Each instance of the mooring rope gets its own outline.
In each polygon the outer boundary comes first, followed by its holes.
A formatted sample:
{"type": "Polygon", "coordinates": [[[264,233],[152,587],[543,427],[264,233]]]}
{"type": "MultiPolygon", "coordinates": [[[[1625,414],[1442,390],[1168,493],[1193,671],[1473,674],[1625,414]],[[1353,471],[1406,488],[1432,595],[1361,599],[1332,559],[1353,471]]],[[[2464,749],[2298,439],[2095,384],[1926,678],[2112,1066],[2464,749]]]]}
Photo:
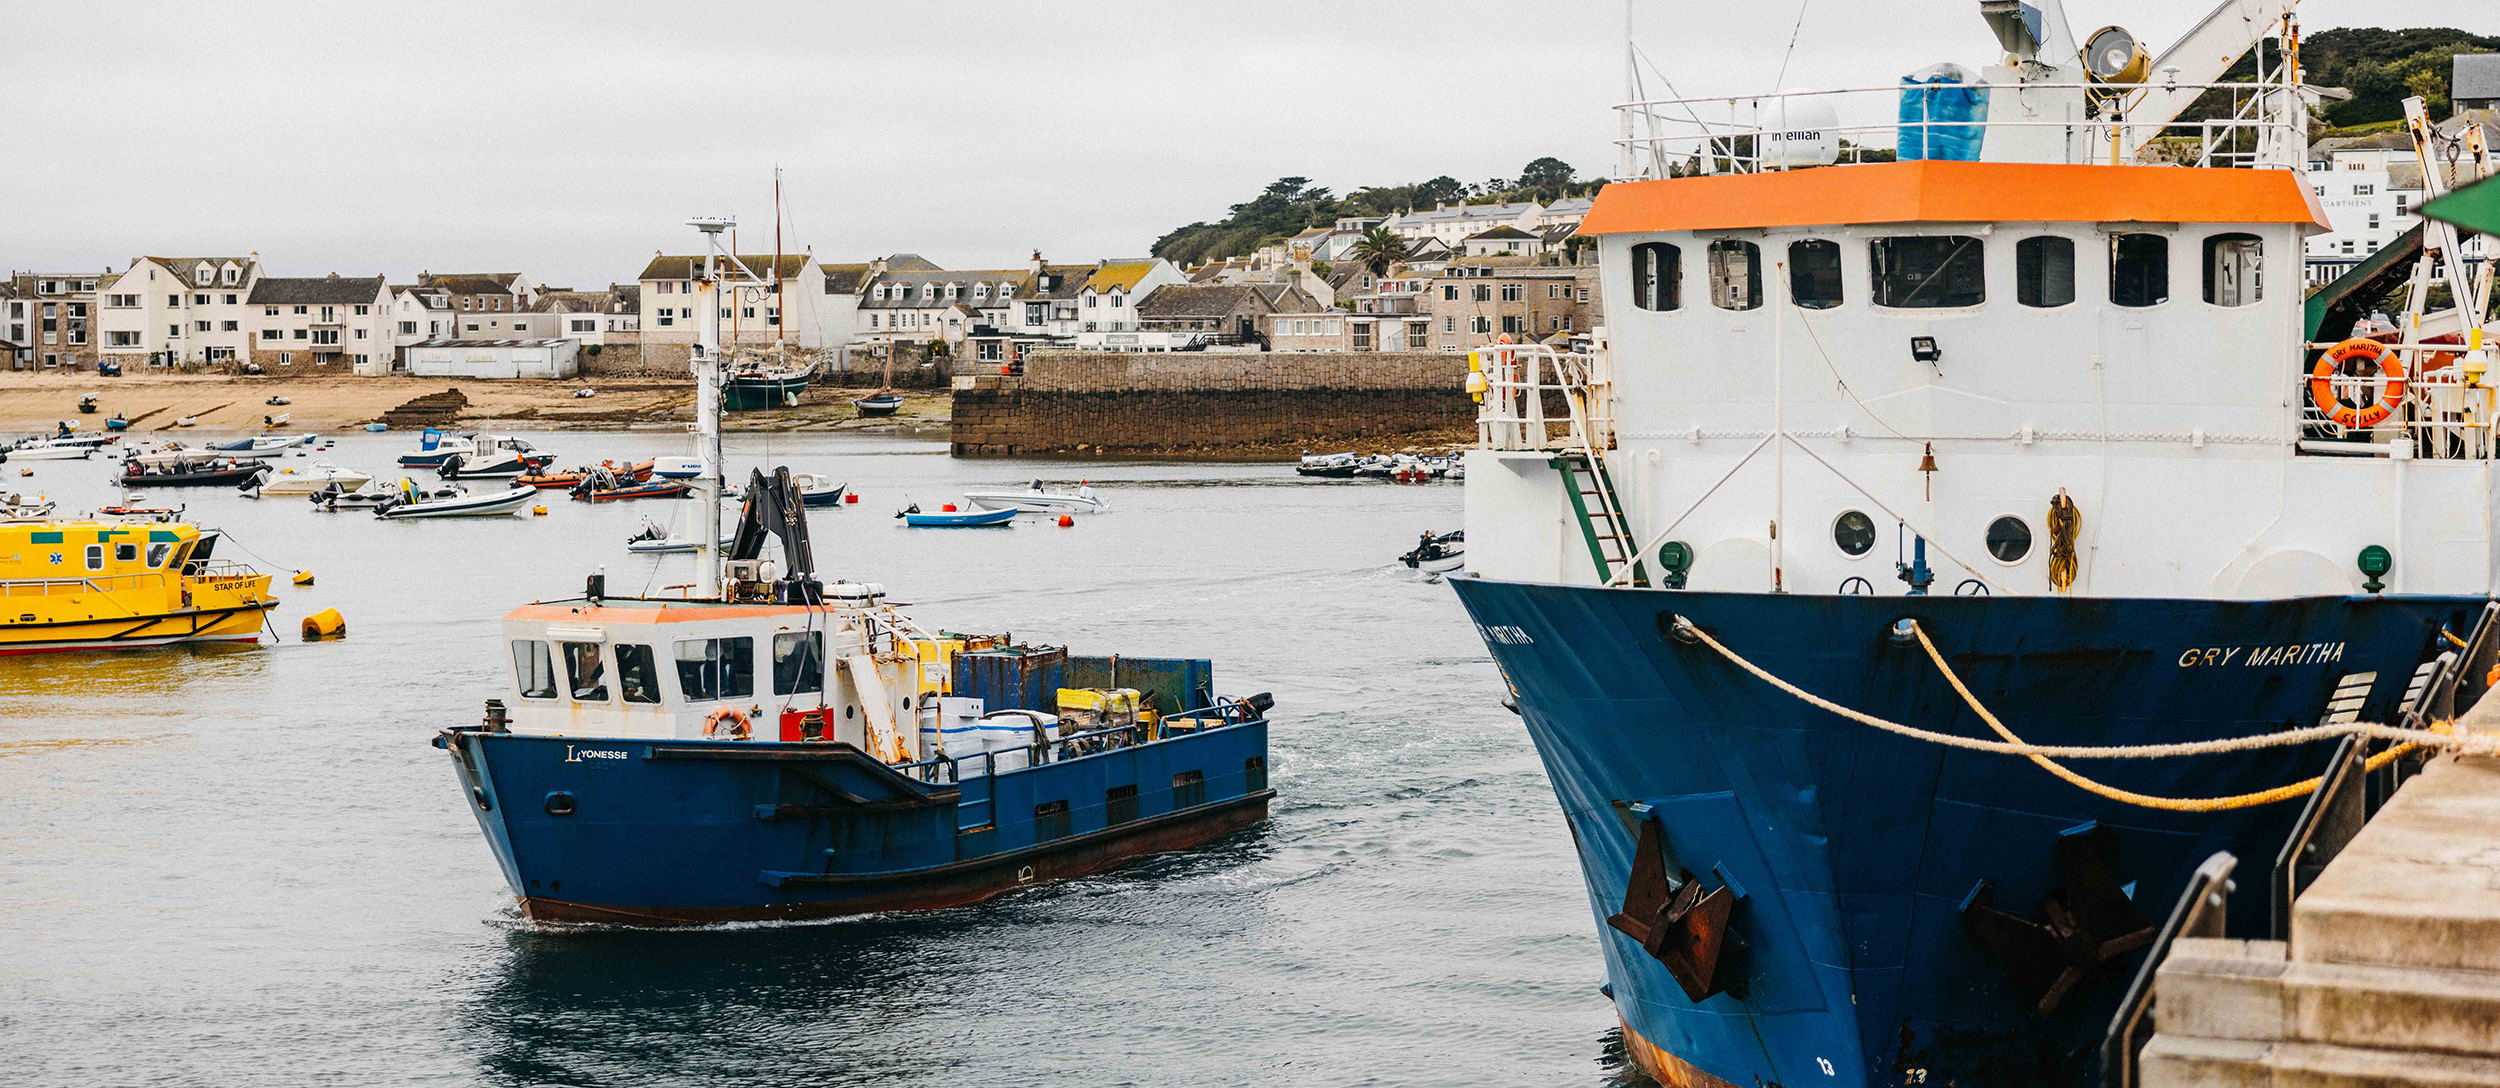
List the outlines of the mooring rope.
{"type": "Polygon", "coordinates": [[[1863,725],[1941,746],[2031,758],[2080,787],[2120,801],[2183,811],[2207,811],[2251,806],[2301,796],[2315,788],[2316,779],[2257,793],[2219,798],[2161,798],[2108,787],[2050,763],[2048,759],[2139,759],[2210,754],[2288,746],[2351,735],[2400,741],[2402,746],[2372,757],[2367,765],[2374,769],[2413,748],[2432,748],[2479,755],[2500,754],[2500,735],[2402,729],[2369,722],[2336,723],[2261,735],[2203,741],[2123,746],[2065,746],[2032,744],[2009,731],[1975,699],[1913,620],[1911,627],[1932,659],[1969,706],[2006,741],[1994,741],[1932,731],[1876,717],[1813,694],[1747,660],[1680,615],[1674,624],[1678,634],[1688,635],[1756,678],[1817,708],[1863,725]]]}

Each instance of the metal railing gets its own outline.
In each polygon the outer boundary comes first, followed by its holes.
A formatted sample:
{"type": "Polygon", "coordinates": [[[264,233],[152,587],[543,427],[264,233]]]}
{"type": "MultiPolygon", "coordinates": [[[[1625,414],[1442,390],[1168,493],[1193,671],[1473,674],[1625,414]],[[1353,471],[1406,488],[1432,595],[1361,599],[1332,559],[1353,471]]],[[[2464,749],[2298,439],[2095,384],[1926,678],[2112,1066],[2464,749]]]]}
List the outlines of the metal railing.
{"type": "MultiPolygon", "coordinates": [[[[2387,419],[2368,427],[2349,427],[2335,422],[2307,391],[2310,382],[2303,381],[2303,433],[2321,436],[2332,445],[2304,445],[2304,452],[2315,454],[2343,453],[2433,459],[2486,460],[2500,458],[2500,434],[2495,434],[2495,423],[2500,423],[2500,392],[2465,370],[2463,348],[2455,344],[2394,344],[2388,350],[2406,374],[2404,394],[2387,419]]],[[[2386,393],[2388,380],[2373,372],[2347,374],[2338,372],[2325,379],[2330,389],[2345,405],[2376,404],[2386,393]]],[[[2332,343],[2309,344],[2312,352],[2332,348],[2332,343]]]]}
{"type": "Polygon", "coordinates": [[[2235,887],[2232,877],[2237,858],[2225,850],[2212,855],[2196,870],[2123,997],[2107,1031],[2101,1048],[2102,1082],[2105,1088],[2133,1088],[2137,1081],[2137,1057],[2145,1041],[2146,1020],[2153,1010],[2155,974],[2176,941],[2184,937],[2222,937],[2227,897],[2235,887]]]}
{"type": "Polygon", "coordinates": [[[1992,131],[2022,139],[2026,152],[2055,148],[2055,154],[2020,161],[2122,165],[2174,160],[2169,155],[2144,153],[2161,140],[2189,166],[2295,168],[2306,158],[2306,117],[2296,85],[2275,78],[2260,82],[2033,82],[1998,84],[1967,82],[1904,83],[1751,95],[1652,99],[1619,104],[1635,135],[1615,141],[1650,178],[1679,173],[1746,173],[1867,160],[1870,152],[1892,153],[1907,135],[1923,146],[1940,139],[1969,139],[1977,148],[1992,131]],[[2208,119],[2129,120],[2149,99],[2221,92],[2229,108],[2208,119]],[[2017,97],[2022,118],[1994,117],[1986,101],[1975,103],[1973,116],[1936,112],[1946,92],[2017,97]],[[1842,123],[1843,113],[1882,118],[1842,123]]]}
{"type": "Polygon", "coordinates": [[[1485,387],[1478,414],[1479,449],[1512,451],[1601,450],[1613,447],[1610,370],[1605,353],[1565,354],[1539,344],[1495,344],[1471,351],[1471,367],[1481,374],[1485,387]],[[1557,415],[1547,411],[1547,394],[1559,397],[1565,410],[1557,415]]]}

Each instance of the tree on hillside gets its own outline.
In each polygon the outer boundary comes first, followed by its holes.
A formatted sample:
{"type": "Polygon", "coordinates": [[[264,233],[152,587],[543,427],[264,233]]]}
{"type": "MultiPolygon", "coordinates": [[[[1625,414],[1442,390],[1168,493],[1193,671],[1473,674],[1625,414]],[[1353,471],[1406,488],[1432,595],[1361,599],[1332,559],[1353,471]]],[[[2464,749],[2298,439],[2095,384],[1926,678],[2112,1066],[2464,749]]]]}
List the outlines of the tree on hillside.
{"type": "Polygon", "coordinates": [[[1350,254],[1377,275],[1386,275],[1390,267],[1407,256],[1410,248],[1407,240],[1385,225],[1375,225],[1365,231],[1352,247],[1350,254]]]}
{"type": "Polygon", "coordinates": [[[1523,194],[1545,202],[1562,199],[1574,185],[1576,172],[1573,167],[1558,158],[1548,156],[1533,160],[1524,167],[1514,185],[1523,194]]]}
{"type": "Polygon", "coordinates": [[[1442,175],[1418,184],[1414,188],[1413,206],[1417,208],[1428,208],[1460,199],[1465,195],[1465,186],[1449,175],[1442,175]]]}

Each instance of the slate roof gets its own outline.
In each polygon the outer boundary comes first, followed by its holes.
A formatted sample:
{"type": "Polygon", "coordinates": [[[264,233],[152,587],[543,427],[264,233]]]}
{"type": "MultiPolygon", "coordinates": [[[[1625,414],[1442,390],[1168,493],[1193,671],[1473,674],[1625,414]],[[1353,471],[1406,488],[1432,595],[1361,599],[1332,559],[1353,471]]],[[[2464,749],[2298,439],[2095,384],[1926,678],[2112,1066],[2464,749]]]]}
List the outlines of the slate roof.
{"type": "MultiPolygon", "coordinates": [[[[664,255],[655,255],[638,277],[638,281],[695,280],[701,269],[705,258],[701,255],[664,255]]],[[[798,278],[812,258],[803,252],[796,254],[786,254],[781,258],[780,276],[785,281],[798,278]]],[[[771,254],[738,255],[738,260],[759,277],[770,279],[774,261],[771,254]]],[[[736,276],[736,266],[724,263],[721,267],[725,276],[736,276]]]]}
{"type": "Polygon", "coordinates": [[[2450,92],[2450,99],[2500,99],[2500,53],[2488,54],[2459,54],[2452,57],[2452,84],[2450,92]]]}
{"type": "Polygon", "coordinates": [[[863,286],[861,306],[873,309],[941,308],[956,303],[990,304],[998,299],[995,289],[1000,286],[1015,288],[1030,275],[1025,269],[999,270],[889,270],[863,286]],[[909,292],[904,298],[878,298],[879,290],[891,286],[901,286],[909,292]],[[972,286],[985,283],[994,286],[990,298],[976,298],[971,291],[972,286]],[[950,285],[960,285],[965,289],[959,297],[951,300],[945,297],[942,289],[950,285]],[[942,290],[938,298],[923,298],[921,289],[927,285],[935,285],[942,290]]]}
{"type": "Polygon", "coordinates": [[[233,262],[241,267],[244,281],[250,279],[256,261],[250,257],[150,257],[141,258],[163,265],[187,286],[202,289],[225,285],[216,277],[226,263],[233,262]],[[202,261],[212,266],[210,278],[203,280],[196,279],[195,274],[202,261]]]}
{"type": "Polygon", "coordinates": [[[911,253],[898,253],[885,258],[886,267],[890,271],[932,271],[939,270],[940,266],[917,254],[911,253]]]}
{"type": "Polygon", "coordinates": [[[1532,203],[1522,202],[1473,205],[1456,205],[1433,209],[1410,212],[1401,217],[1401,223],[1462,222],[1472,220],[1510,220],[1539,206],[1532,203]]]}
{"type": "Polygon", "coordinates": [[[1028,274],[1026,281],[1032,285],[1027,297],[1039,299],[1073,299],[1078,298],[1095,269],[1094,265],[1045,264],[1039,274],[1028,274]],[[1042,280],[1050,280],[1046,286],[1042,280]]]}
{"type": "Polygon", "coordinates": [[[522,274],[515,273],[456,274],[420,273],[419,282],[421,286],[436,288],[458,295],[514,294],[514,285],[522,274]]]}
{"type": "Polygon", "coordinates": [[[819,266],[824,276],[824,293],[830,295],[859,293],[868,283],[872,266],[868,263],[851,263],[847,264],[823,264],[819,266]]]}
{"type": "Polygon", "coordinates": [[[621,312],[635,313],[639,311],[640,283],[610,284],[609,294],[621,312]]]}
{"type": "Polygon", "coordinates": [[[603,292],[554,292],[542,295],[536,303],[529,307],[527,312],[538,313],[574,314],[611,312],[610,307],[614,304],[611,294],[603,292]]]}
{"type": "Polygon", "coordinates": [[[1504,225],[1482,231],[1468,237],[1466,241],[1489,240],[1533,240],[1538,236],[1512,226],[1504,225]]]}
{"type": "Polygon", "coordinates": [[[1136,309],[1140,320],[1217,319],[1233,315],[1246,307],[1256,312],[1273,309],[1269,297],[1258,290],[1256,285],[1190,284],[1167,284],[1156,288],[1137,303],[1136,309]]]}
{"type": "Polygon", "coordinates": [[[255,284],[247,301],[253,305],[347,305],[375,303],[386,286],[382,276],[346,278],[334,276],[306,278],[264,277],[255,284]]]}
{"type": "Polygon", "coordinates": [[[437,288],[397,286],[390,288],[394,296],[404,292],[411,294],[425,309],[448,311],[453,310],[450,293],[437,288]]]}

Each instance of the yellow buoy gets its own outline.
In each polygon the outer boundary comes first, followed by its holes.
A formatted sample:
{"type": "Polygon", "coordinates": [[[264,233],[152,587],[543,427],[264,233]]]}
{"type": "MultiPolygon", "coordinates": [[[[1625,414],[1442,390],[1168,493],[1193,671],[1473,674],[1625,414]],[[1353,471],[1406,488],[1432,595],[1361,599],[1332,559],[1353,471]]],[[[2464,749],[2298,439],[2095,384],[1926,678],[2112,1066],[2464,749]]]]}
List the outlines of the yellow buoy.
{"type": "Polygon", "coordinates": [[[308,570],[302,570],[295,573],[293,577],[293,584],[299,586],[309,586],[314,584],[315,579],[313,573],[308,570]]]}
{"type": "Polygon", "coordinates": [[[546,505],[537,505],[532,508],[533,516],[546,516],[548,512],[546,505]]]}
{"type": "Polygon", "coordinates": [[[30,477],[34,474],[34,470],[30,468],[22,468],[20,474],[23,477],[30,477]]]}
{"type": "Polygon", "coordinates": [[[302,624],[302,633],[304,641],[317,641],[344,637],[345,627],[343,616],[335,609],[328,609],[306,617],[302,624]]]}

